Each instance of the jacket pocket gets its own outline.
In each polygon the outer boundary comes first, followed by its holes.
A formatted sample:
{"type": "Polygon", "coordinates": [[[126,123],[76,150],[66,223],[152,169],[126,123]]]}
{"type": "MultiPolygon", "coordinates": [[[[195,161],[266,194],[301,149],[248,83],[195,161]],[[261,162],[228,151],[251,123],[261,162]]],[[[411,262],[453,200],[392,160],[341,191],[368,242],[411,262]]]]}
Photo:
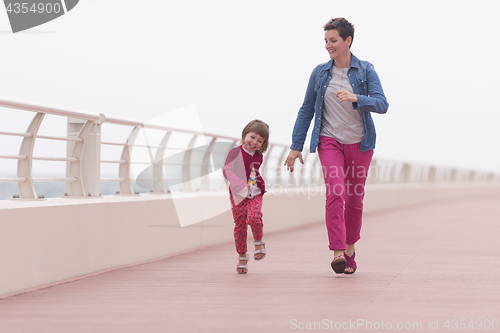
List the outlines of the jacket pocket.
{"type": "Polygon", "coordinates": [[[361,95],[368,96],[368,84],[366,80],[363,80],[358,83],[358,88],[361,95]]]}

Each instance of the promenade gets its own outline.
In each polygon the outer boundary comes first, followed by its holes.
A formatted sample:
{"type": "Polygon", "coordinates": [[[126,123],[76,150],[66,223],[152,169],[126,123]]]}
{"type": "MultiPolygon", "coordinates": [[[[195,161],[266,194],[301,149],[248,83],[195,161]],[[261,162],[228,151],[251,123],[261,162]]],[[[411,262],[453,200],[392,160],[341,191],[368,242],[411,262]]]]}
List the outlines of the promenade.
{"type": "Polygon", "coordinates": [[[0,300],[0,333],[27,332],[31,333],[162,332],[241,332],[271,333],[304,331],[359,332],[479,332],[500,331],[500,190],[498,196],[442,201],[374,213],[365,214],[361,240],[357,245],[358,271],[353,275],[335,275],[329,265],[333,255],[328,251],[326,230],[323,222],[287,231],[265,235],[268,255],[262,262],[249,261],[249,274],[236,274],[237,255],[232,242],[209,247],[150,263],[128,267],[0,300]]]}

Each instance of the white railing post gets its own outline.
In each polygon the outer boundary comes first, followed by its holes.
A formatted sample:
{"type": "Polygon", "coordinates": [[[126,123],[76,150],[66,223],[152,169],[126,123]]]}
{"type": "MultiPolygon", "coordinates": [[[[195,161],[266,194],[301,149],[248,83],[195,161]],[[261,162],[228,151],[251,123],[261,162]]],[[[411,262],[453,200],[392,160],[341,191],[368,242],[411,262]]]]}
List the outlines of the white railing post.
{"type": "MultiPolygon", "coordinates": [[[[269,158],[264,158],[264,160],[262,165],[260,168],[260,172],[264,179],[267,179],[269,174],[268,169],[269,162],[269,158]]],[[[267,157],[271,156],[271,152],[273,151],[274,145],[270,144],[269,145],[266,154],[267,157]]],[[[274,174],[272,175],[275,176],[276,175],[276,171],[274,170],[273,169],[274,174]]]]}
{"type": "Polygon", "coordinates": [[[195,134],[194,134],[187,148],[186,149],[184,156],[182,170],[182,187],[183,191],[188,192],[192,192],[193,190],[191,175],[191,158],[194,146],[199,135],[195,134]]]}
{"type": "Polygon", "coordinates": [[[76,157],[77,161],[67,163],[67,178],[77,178],[76,182],[66,182],[66,192],[71,196],[83,196],[100,197],[100,176],[101,142],[101,126],[100,121],[96,122],[91,120],[87,120],[74,118],[68,118],[67,125],[67,133],[68,137],[74,137],[82,139],[84,141],[76,142],[67,141],[67,157],[76,157]]]}
{"type": "Polygon", "coordinates": [[[275,183],[280,185],[283,186],[282,173],[282,162],[283,164],[288,151],[286,146],[285,148],[284,146],[282,153],[279,158],[277,162],[276,169],[277,175],[276,173],[275,179],[275,183]]]}
{"type": "Polygon", "coordinates": [[[132,131],[127,140],[127,142],[122,151],[122,154],[120,160],[122,161],[119,166],[119,178],[125,179],[119,182],[120,190],[120,195],[134,195],[131,178],[131,157],[134,144],[137,137],[141,129],[141,126],[136,126],[132,131]]]}
{"type": "Polygon", "coordinates": [[[213,147],[216,142],[217,138],[218,137],[213,137],[209,145],[207,150],[205,152],[202,160],[201,171],[201,190],[206,191],[210,191],[211,188],[209,171],[213,171],[212,165],[212,161],[211,156],[213,147]]]}
{"type": "Polygon", "coordinates": [[[153,184],[154,188],[153,193],[165,193],[164,178],[165,178],[163,169],[164,169],[163,161],[166,148],[171,135],[173,131],[168,131],[164,136],[161,141],[159,147],[156,152],[154,164],[153,169],[153,184]]]}
{"type": "MultiPolygon", "coordinates": [[[[304,186],[305,184],[306,173],[306,169],[305,165],[301,165],[301,167],[299,171],[299,186],[304,186]]],[[[303,159],[304,163],[306,163],[306,161],[308,158],[310,151],[308,150],[304,152],[303,159]]]]}
{"type": "Polygon", "coordinates": [[[37,133],[45,114],[40,112],[35,114],[26,132],[31,134],[31,136],[25,136],[22,141],[19,153],[19,155],[25,155],[26,159],[18,159],[17,176],[19,178],[24,178],[27,180],[23,182],[18,182],[19,196],[22,199],[36,199],[36,195],[33,183],[32,160],[33,162],[33,152],[37,133]]]}
{"type": "Polygon", "coordinates": [[[370,165],[368,170],[366,184],[375,184],[380,183],[380,162],[377,158],[373,158],[370,165]]]}
{"type": "Polygon", "coordinates": [[[408,183],[411,182],[411,165],[408,163],[403,163],[401,170],[399,181],[400,182],[404,183],[408,183]]]}

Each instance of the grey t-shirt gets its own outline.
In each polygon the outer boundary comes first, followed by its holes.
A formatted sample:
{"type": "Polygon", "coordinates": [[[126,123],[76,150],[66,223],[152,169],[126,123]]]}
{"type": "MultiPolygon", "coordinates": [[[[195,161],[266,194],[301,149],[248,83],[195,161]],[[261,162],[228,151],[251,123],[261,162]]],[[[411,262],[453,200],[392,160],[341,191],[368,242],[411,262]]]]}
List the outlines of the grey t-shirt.
{"type": "Polygon", "coordinates": [[[341,102],[336,96],[337,90],[344,90],[353,93],[347,74],[348,68],[338,68],[332,65],[332,76],[325,93],[322,114],[322,120],[321,124],[320,135],[331,137],[343,144],[354,144],[362,141],[364,134],[360,110],[354,110],[351,102],[347,101],[341,102]]]}

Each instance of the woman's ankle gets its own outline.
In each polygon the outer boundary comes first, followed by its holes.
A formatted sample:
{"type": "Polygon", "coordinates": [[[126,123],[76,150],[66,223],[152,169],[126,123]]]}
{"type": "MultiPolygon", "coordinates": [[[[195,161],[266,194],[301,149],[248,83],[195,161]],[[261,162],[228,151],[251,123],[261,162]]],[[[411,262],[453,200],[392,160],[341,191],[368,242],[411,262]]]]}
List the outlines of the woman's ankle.
{"type": "Polygon", "coordinates": [[[350,257],[352,257],[353,256],[355,252],[355,248],[354,244],[349,245],[349,243],[346,247],[345,254],[350,257]]]}
{"type": "Polygon", "coordinates": [[[334,254],[334,258],[339,257],[337,256],[342,256],[344,254],[344,250],[333,250],[334,254]]]}

